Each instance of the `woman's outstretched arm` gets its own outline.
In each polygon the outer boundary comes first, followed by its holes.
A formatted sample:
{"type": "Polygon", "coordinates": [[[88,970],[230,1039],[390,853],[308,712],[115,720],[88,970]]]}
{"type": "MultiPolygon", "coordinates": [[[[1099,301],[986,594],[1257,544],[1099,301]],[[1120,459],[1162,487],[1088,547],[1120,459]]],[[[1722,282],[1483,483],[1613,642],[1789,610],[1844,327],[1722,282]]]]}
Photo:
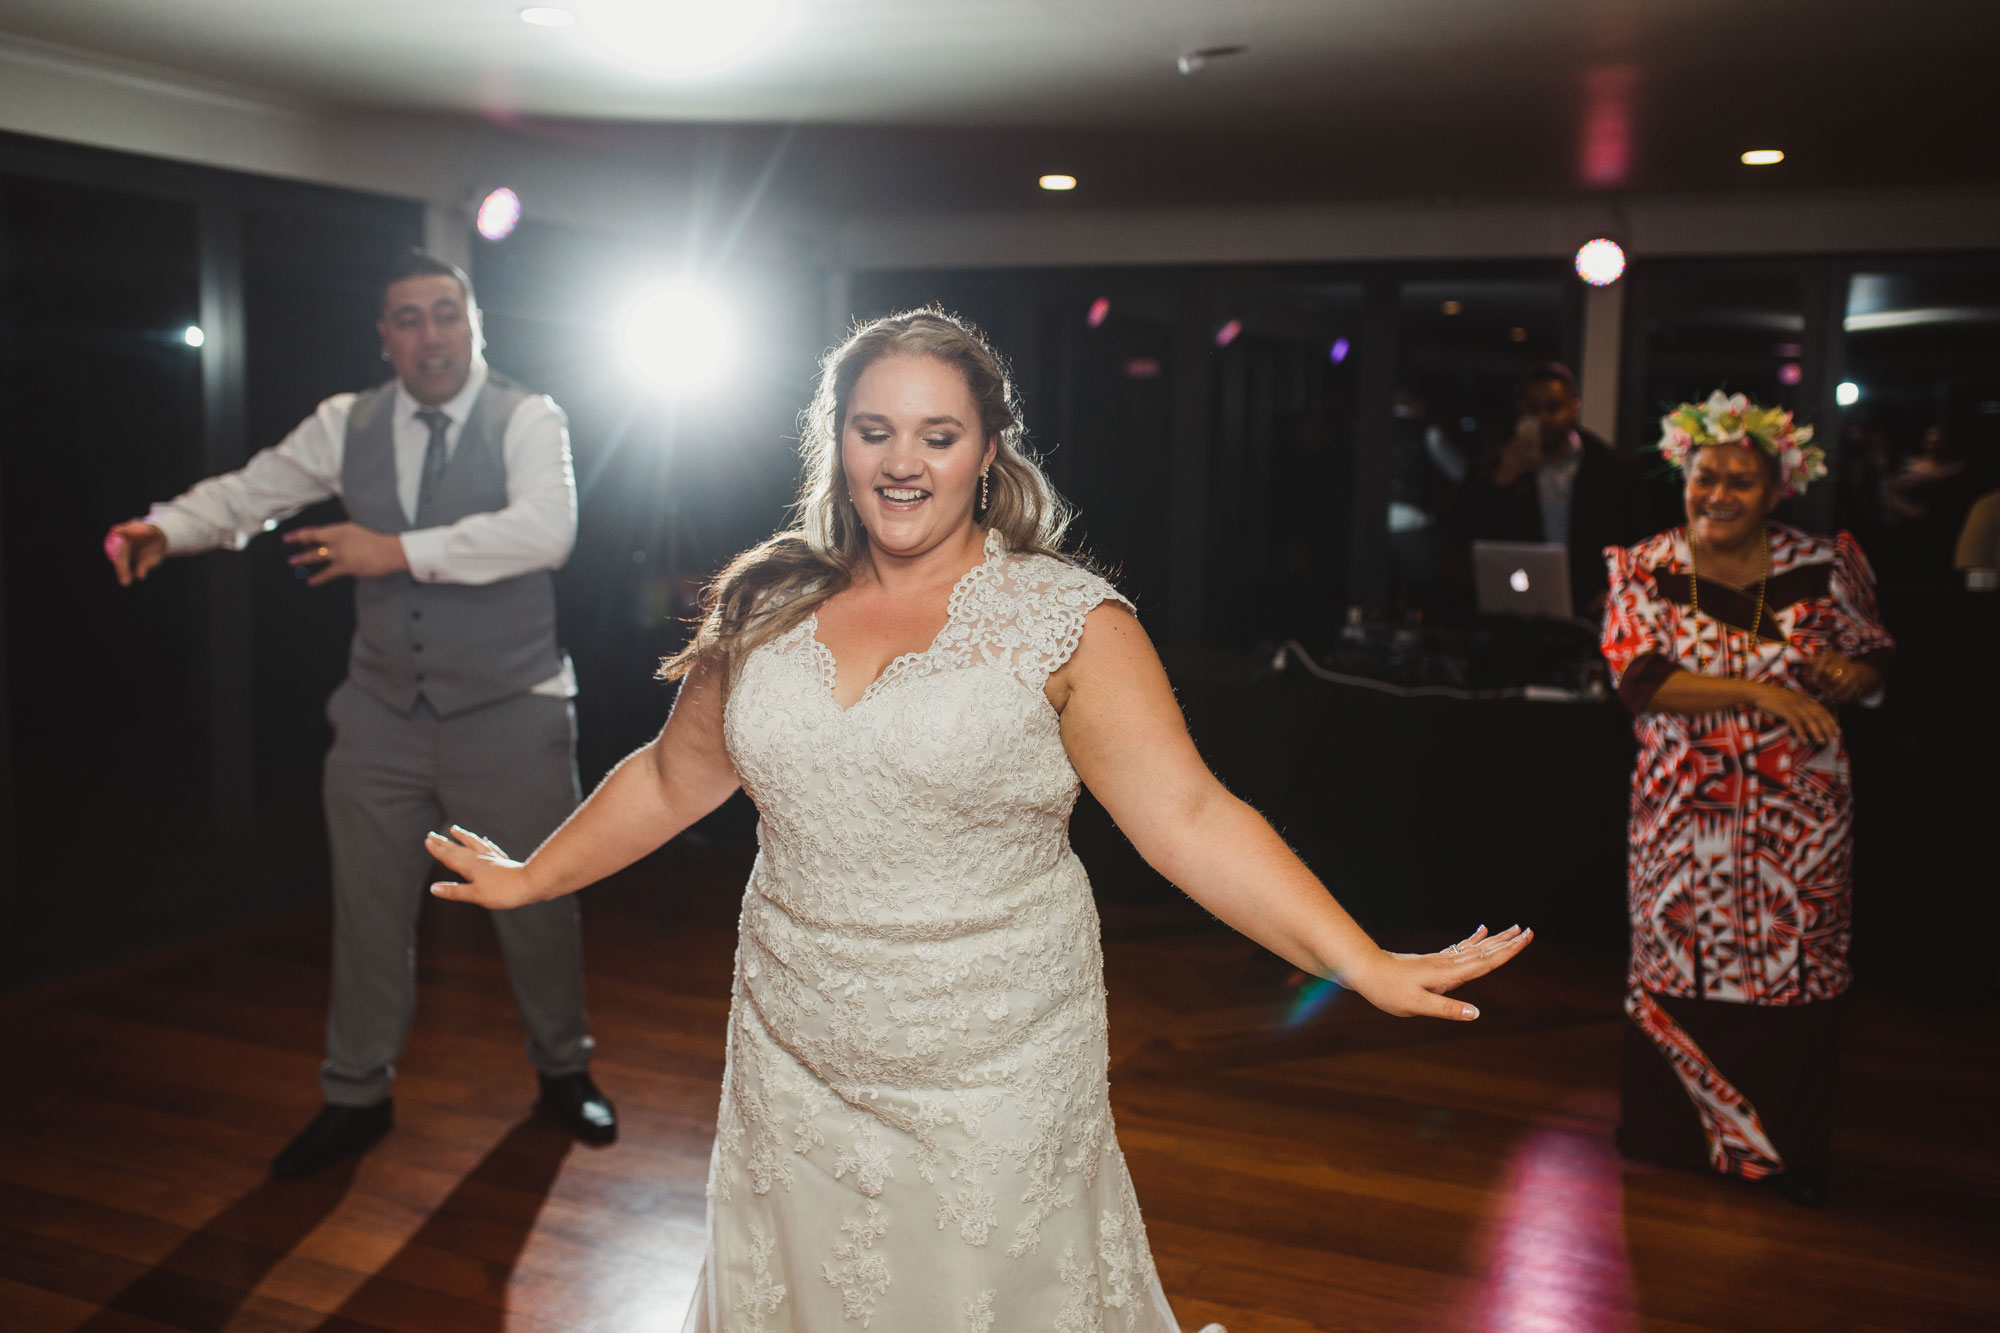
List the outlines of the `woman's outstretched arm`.
{"type": "MultiPolygon", "coordinates": [[[[1783,720],[1794,730],[1818,746],[1839,739],[1839,723],[1833,712],[1807,694],[1775,684],[1729,677],[1712,677],[1678,668],[1668,674],[1644,705],[1644,710],[1696,716],[1744,703],[1783,720]]],[[[1858,685],[1867,680],[1880,681],[1871,671],[1868,677],[1861,676],[1862,667],[1856,664],[1854,682],[1858,685]]]]}
{"type": "Polygon", "coordinates": [[[719,806],[740,784],[723,742],[721,689],[716,671],[704,665],[687,676],[661,734],[621,762],[582,806],[524,862],[516,861],[479,834],[453,826],[449,836],[434,832],[427,836],[426,848],[462,881],[433,884],[435,895],[503,910],[572,893],[637,861],[719,806]]]}
{"type": "Polygon", "coordinates": [[[1395,955],[1379,948],[1260,815],[1221,786],[1196,752],[1157,654],[1133,614],[1107,602],[1089,613],[1077,651],[1049,681],[1049,697],[1060,713],[1065,746],[1079,775],[1149,864],[1224,922],[1307,972],[1336,979],[1390,1014],[1471,1020],[1478,1011],[1444,993],[1503,964],[1524,948],[1532,933],[1516,928],[1488,938],[1483,929],[1450,950],[1428,955],[1395,955]]]}

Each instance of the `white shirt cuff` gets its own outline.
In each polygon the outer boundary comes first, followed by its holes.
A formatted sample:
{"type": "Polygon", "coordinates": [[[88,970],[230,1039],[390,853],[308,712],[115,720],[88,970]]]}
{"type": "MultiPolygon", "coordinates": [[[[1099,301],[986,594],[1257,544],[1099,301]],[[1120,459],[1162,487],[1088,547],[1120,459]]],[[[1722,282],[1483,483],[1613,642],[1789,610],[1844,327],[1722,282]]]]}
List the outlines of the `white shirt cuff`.
{"type": "Polygon", "coordinates": [[[171,506],[155,504],[145,517],[144,521],[160,529],[166,540],[167,554],[173,556],[199,553],[213,546],[207,527],[171,506]]]}
{"type": "Polygon", "coordinates": [[[440,527],[406,532],[400,535],[400,539],[412,577],[421,582],[435,582],[446,581],[445,564],[446,531],[440,527]]]}

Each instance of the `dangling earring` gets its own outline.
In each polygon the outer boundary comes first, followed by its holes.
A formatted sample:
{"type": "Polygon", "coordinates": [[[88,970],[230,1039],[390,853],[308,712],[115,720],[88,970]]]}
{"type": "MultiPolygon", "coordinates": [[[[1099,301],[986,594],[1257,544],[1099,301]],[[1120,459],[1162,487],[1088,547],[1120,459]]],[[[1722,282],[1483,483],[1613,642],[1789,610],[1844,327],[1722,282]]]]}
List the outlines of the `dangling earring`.
{"type": "Polygon", "coordinates": [[[990,505],[988,485],[990,468],[982,470],[980,496],[980,512],[983,514],[990,511],[990,505]]]}

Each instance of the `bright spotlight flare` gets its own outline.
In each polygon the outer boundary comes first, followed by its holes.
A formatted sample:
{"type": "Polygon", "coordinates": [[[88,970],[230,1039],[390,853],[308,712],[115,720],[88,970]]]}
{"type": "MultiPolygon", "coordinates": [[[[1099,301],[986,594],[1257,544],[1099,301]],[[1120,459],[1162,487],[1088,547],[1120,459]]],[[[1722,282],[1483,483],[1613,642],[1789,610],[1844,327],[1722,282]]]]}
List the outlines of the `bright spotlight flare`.
{"type": "Polygon", "coordinates": [[[773,41],[792,14],[795,0],[731,0],[726,4],[708,0],[577,0],[576,13],[581,26],[611,60],[652,72],[671,75],[706,75],[739,63],[773,41]]]}
{"type": "Polygon", "coordinates": [[[1592,286],[1607,286],[1617,281],[1626,269],[1626,256],[1621,246],[1613,240],[1601,237],[1590,241],[1579,248],[1575,258],[1575,271],[1582,280],[1592,286]]]}
{"type": "Polygon", "coordinates": [[[500,187],[486,195],[477,212],[475,226],[480,235],[487,240],[496,242],[505,238],[513,231],[521,218],[522,206],[518,194],[510,188],[500,187]]]}
{"type": "Polygon", "coordinates": [[[718,387],[732,359],[733,329],[728,309],[709,289],[689,280],[668,280],[640,290],[626,307],[616,328],[619,359],[634,378],[656,390],[678,397],[696,397],[718,387]]]}

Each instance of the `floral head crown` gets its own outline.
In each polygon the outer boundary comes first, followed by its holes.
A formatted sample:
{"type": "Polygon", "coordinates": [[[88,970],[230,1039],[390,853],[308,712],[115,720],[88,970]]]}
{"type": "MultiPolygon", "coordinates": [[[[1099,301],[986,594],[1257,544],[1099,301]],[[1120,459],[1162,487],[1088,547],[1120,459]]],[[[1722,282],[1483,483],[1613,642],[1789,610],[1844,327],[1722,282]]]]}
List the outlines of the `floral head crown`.
{"type": "Polygon", "coordinates": [[[1813,427],[1795,425],[1792,413],[1776,407],[1757,407],[1744,394],[1727,395],[1717,390],[1703,403],[1683,403],[1661,418],[1662,435],[1656,448],[1667,461],[1684,470],[1694,450],[1711,445],[1735,445],[1759,448],[1777,462],[1783,496],[1790,497],[1803,492],[1809,483],[1827,475],[1824,451],[1811,443],[1813,427]]]}

